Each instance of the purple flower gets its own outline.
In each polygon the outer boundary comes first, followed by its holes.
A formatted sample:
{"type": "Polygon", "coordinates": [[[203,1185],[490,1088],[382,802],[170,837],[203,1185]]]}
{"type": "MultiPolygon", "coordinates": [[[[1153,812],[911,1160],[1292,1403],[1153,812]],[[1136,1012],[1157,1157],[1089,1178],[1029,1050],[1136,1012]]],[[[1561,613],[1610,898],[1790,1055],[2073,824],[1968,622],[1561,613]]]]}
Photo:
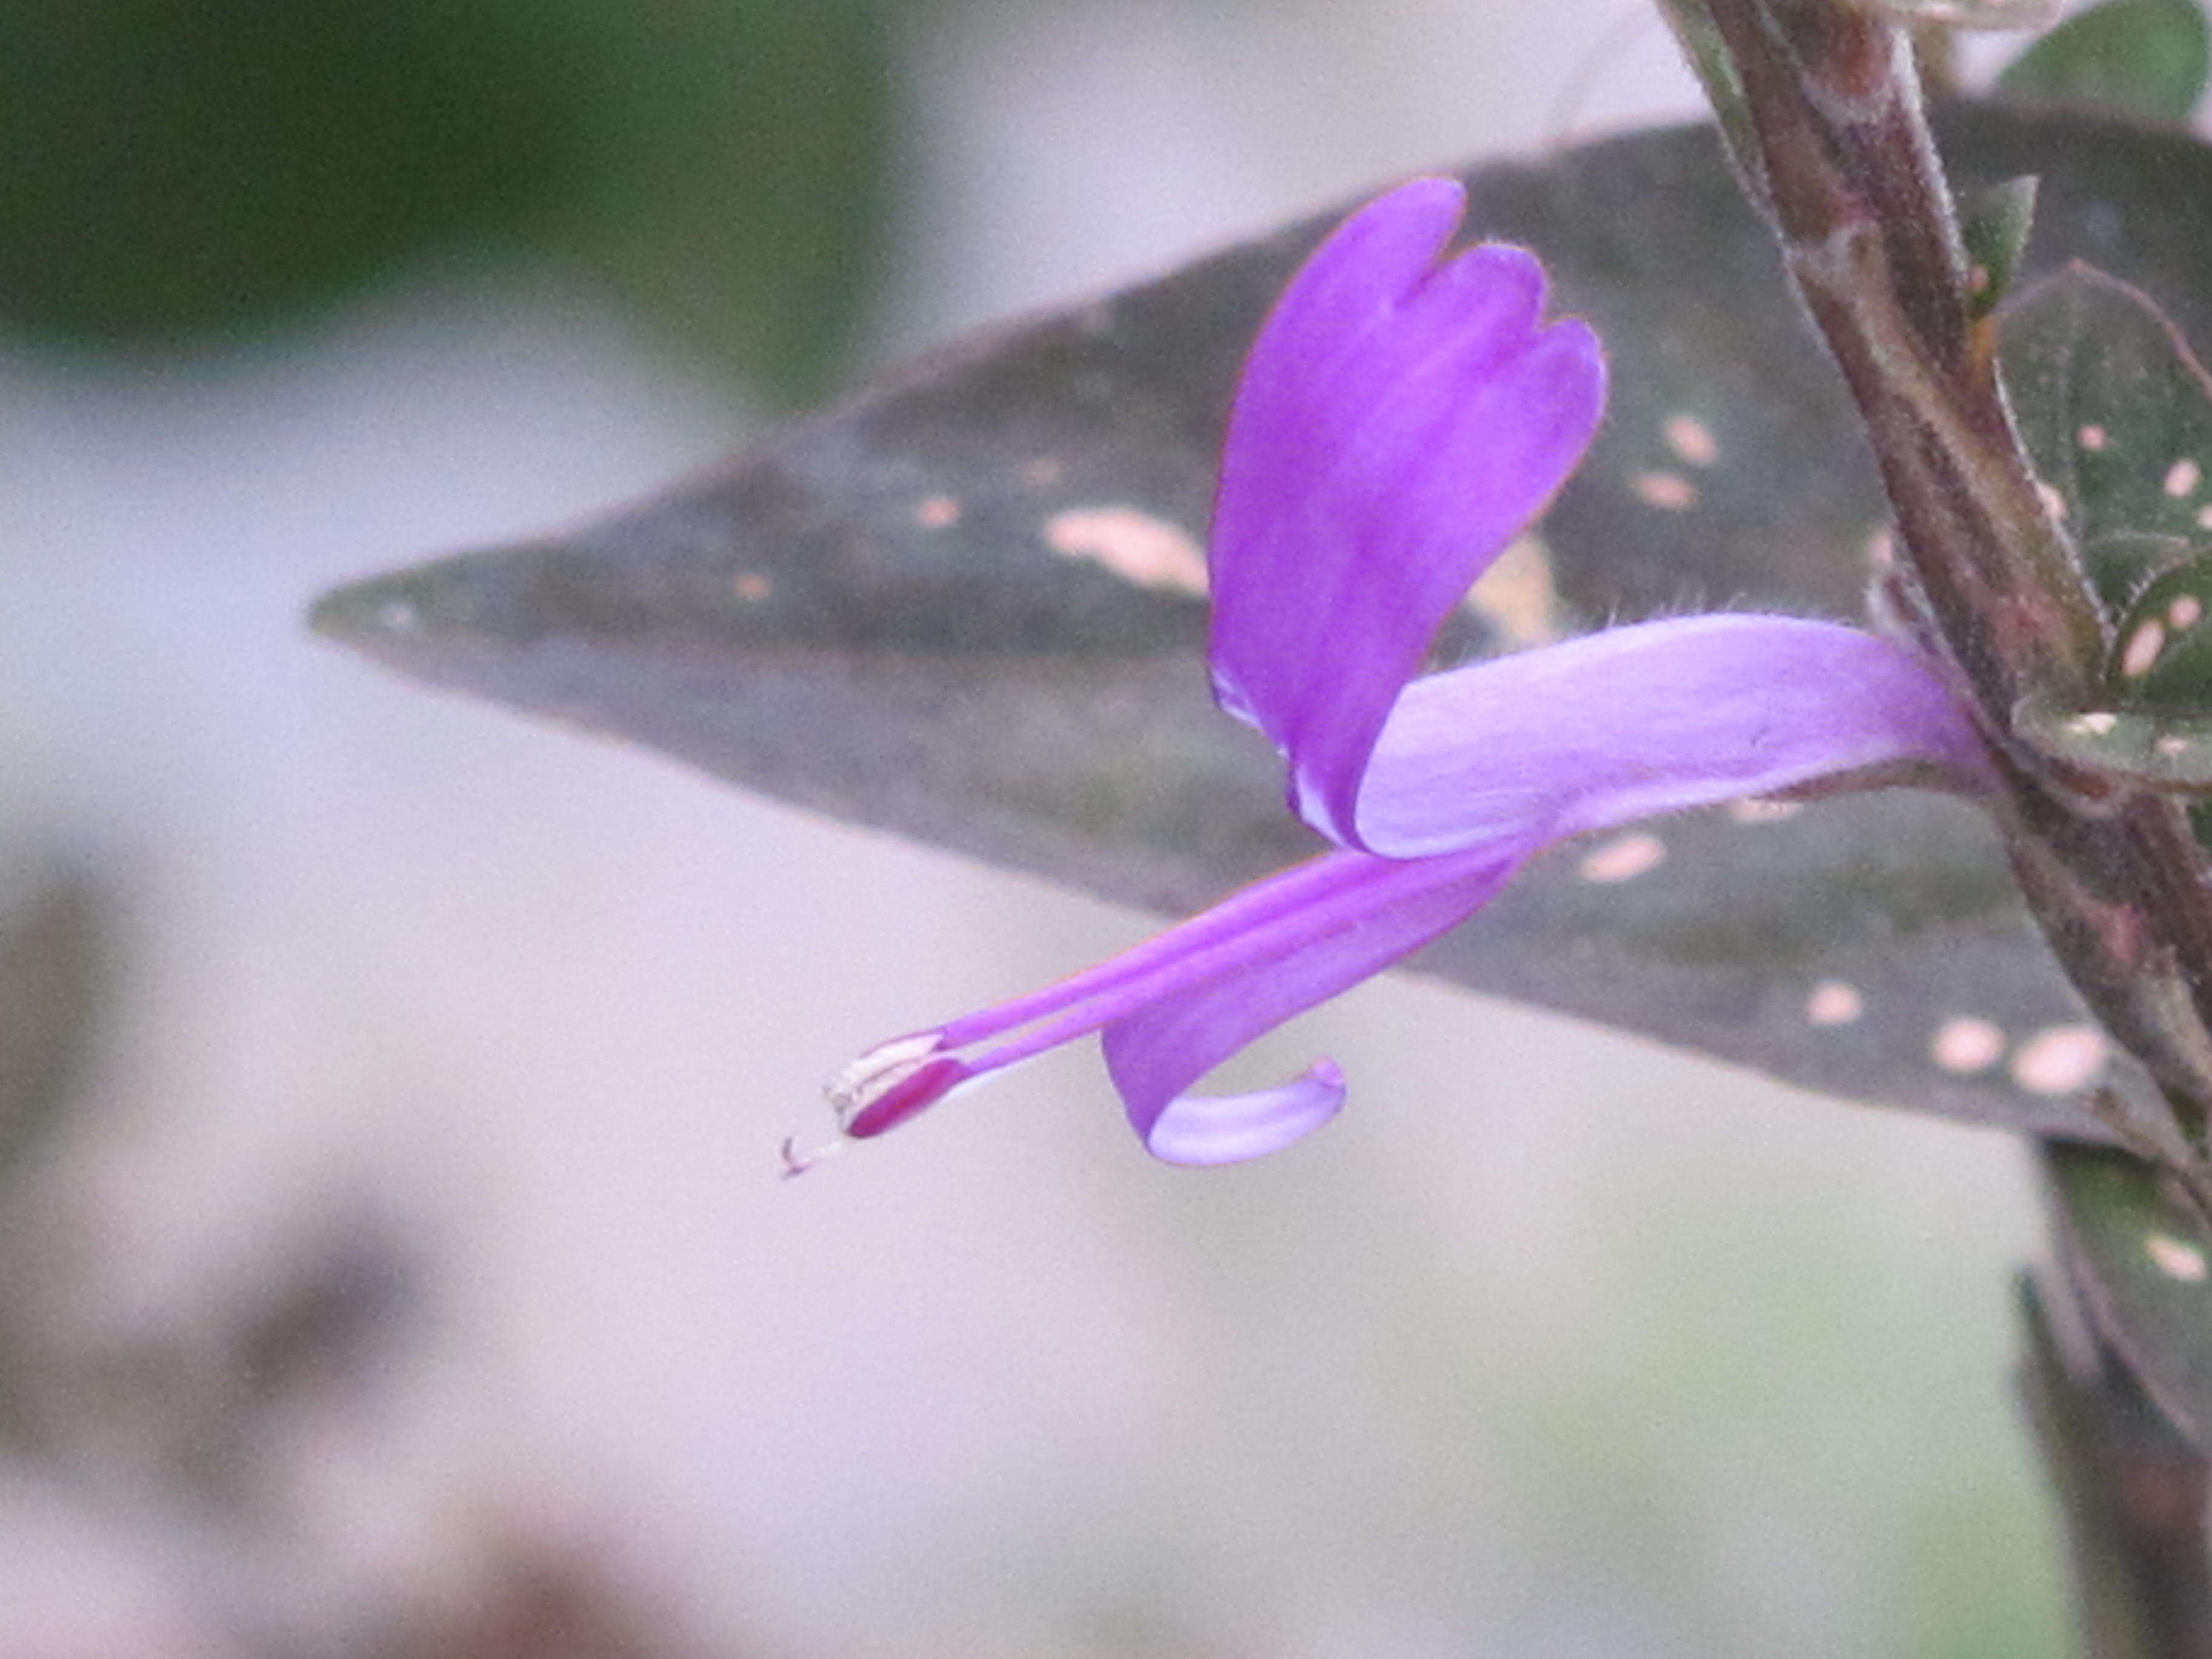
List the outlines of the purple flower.
{"type": "Polygon", "coordinates": [[[1531,854],[1561,838],[1668,812],[1863,773],[1871,782],[1913,764],[1972,786],[1984,764],[1970,723],[1932,669],[1901,646],[1847,626],[1779,617],[1711,614],[1619,627],[1547,647],[1416,678],[1433,634],[1476,578],[1546,506],[1589,447],[1604,404],[1605,365],[1595,335],[1578,320],[1545,321],[1543,270],[1526,251],[1486,244],[1439,262],[1463,215],[1463,192],[1450,180],[1423,179],[1395,191],[1352,216],[1312,256],[1277,304],[1251,353],[1230,419],[1212,528],[1211,666],[1218,702],[1272,739],[1288,762],[1291,808],[1338,849],[1249,887],[1121,956],[1042,991],[878,1046],[832,1082],[829,1093],[848,1138],[880,1134],[963,1086],[1093,1030],[1137,1134],[1163,1160],[1206,1165],[1256,1157],[1291,1143],[1338,1112],[1346,1085],[1330,1060],[1276,1089],[1223,1097],[1187,1092],[1201,1076],[1264,1032],[1389,966],[1480,909],[1531,854]]]}

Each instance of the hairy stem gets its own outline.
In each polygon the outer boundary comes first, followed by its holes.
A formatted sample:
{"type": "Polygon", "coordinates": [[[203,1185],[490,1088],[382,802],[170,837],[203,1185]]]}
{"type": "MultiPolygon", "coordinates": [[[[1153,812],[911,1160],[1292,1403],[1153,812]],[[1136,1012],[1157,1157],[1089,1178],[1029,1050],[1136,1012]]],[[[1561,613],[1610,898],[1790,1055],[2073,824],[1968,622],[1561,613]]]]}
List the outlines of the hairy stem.
{"type": "Polygon", "coordinates": [[[2173,800],[2078,773],[2036,754],[2014,735],[2014,710],[2028,697],[2084,709],[2096,705],[2110,642],[2108,627],[2064,533],[2046,508],[2004,398],[1990,324],[1978,316],[1952,199],[1925,118],[1911,36],[1905,27],[1840,0],[1660,0],[1723,111],[1723,130],[1749,196],[1774,226],[1790,275],[1857,403],[1897,524],[1909,609],[1948,665],[2008,780],[2008,830],[2015,871],[2053,947],[2111,1034],[2149,1068],[2195,1155],[2181,1176],[2212,1200],[2212,1178],[2200,1152],[2212,1097],[2212,902],[2202,848],[2173,800]]]}

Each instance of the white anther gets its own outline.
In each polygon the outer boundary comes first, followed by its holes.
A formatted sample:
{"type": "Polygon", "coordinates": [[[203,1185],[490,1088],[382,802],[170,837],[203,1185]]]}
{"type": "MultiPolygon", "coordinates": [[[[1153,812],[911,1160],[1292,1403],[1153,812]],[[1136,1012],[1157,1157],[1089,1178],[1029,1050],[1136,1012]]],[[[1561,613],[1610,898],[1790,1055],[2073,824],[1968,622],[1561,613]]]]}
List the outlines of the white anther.
{"type": "Polygon", "coordinates": [[[823,1094],[842,1126],[923,1067],[942,1048],[942,1038],[933,1031],[892,1040],[863,1054],[824,1084],[823,1094]]]}

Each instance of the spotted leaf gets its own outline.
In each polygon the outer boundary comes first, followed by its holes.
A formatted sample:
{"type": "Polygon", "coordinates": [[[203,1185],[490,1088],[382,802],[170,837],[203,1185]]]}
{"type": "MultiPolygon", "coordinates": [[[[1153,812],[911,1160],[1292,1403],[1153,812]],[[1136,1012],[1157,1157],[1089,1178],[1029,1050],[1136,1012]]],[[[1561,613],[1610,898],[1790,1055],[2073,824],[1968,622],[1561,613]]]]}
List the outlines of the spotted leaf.
{"type": "Polygon", "coordinates": [[[2076,264],[2035,284],[2000,313],[2000,353],[2022,435],[2054,504],[2081,545],[2100,590],[2115,609],[2130,603],[2159,572],[2188,560],[2212,535],[2212,386],[2179,331],[2147,293],[2100,270],[2076,264]]]}
{"type": "Polygon", "coordinates": [[[2202,1447],[2212,1431],[2212,1239],[2193,1206],[2154,1168],[2121,1152],[2054,1144],[2041,1150],[2047,1190],[2059,1240],[2062,1266],[2096,1333],[2124,1356],[2159,1406],[2202,1447]]]}
{"type": "MultiPolygon", "coordinates": [[[[1311,849],[1285,811],[1274,755],[1212,707],[1204,670],[1203,534],[1224,412],[1242,356],[1267,307],[1334,214],[1126,292],[950,349],[655,501],[552,541],[464,556],[349,586],[320,602],[316,626],[407,673],[661,749],[750,787],[1131,902],[1183,913],[1311,849]]],[[[1480,916],[1416,959],[1431,974],[1663,1038],[1826,1092],[2034,1130],[2103,1135],[2076,1100],[2108,1059],[2017,899],[1997,838],[1978,812],[1955,799],[1902,791],[1686,816],[1545,856],[1480,916]]],[[[1540,248],[1563,307],[1597,324],[1613,357],[1613,407],[1595,451],[1540,530],[1481,581],[1438,641],[1449,662],[1655,614],[1725,607],[1856,619],[1886,514],[1846,403],[1706,130],[1650,133],[1469,173],[1469,233],[1540,248]]],[[[2195,143],[2092,119],[1960,111],[1946,133],[1968,185],[2035,173],[2044,180],[2030,267],[2081,254],[2156,292],[2186,326],[2212,326],[2198,276],[2212,247],[2212,165],[2195,143]]]]}
{"type": "Polygon", "coordinates": [[[2120,708],[2083,709],[2047,708],[2029,698],[2014,712],[2014,732],[2046,755],[2108,776],[2173,793],[2202,794],[2212,791],[2212,719],[2120,708]]]}
{"type": "Polygon", "coordinates": [[[2111,680],[2117,696],[2125,705],[2140,709],[2212,714],[2212,626],[2206,626],[2212,605],[2212,556],[2193,548],[2185,558],[2171,564],[2151,579],[2121,614],[2117,629],[2111,680]]]}

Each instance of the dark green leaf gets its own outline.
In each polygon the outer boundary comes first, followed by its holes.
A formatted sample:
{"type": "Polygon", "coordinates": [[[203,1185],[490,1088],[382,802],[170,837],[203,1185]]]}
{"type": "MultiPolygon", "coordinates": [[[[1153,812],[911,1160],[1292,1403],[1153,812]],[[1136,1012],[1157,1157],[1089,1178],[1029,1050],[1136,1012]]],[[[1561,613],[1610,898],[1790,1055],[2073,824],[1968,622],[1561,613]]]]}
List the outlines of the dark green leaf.
{"type": "Polygon", "coordinates": [[[1999,94],[2015,100],[2099,109],[2151,122],[2186,123],[2201,98],[2212,65],[2212,38],[2200,0],[2102,0],[2043,36],[1998,76],[1999,94]]]}
{"type": "Polygon", "coordinates": [[[2179,535],[2119,532],[2091,538],[2081,545],[2081,557],[2107,614],[2116,618],[2127,615],[2147,587],[2162,574],[2192,559],[2198,553],[2197,546],[2179,535]]]}
{"type": "MultiPolygon", "coordinates": [[[[322,602],[316,625],[410,674],[659,747],[747,786],[1133,902],[1184,911],[1307,850],[1265,744],[1211,708],[1200,657],[1205,617],[1195,580],[1222,416],[1243,349],[1276,289],[1324,227],[1317,221],[1079,310],[957,347],[655,502],[556,543],[472,555],[347,589],[322,602]]],[[[2020,905],[1994,831],[1972,807],[1902,790],[1751,815],[1693,814],[1627,842],[1559,848],[1420,963],[1457,982],[1590,1016],[1841,1095],[2041,1130],[2104,1136],[2075,1094],[2096,1070],[2096,1037],[2020,905]]],[[[1885,512],[1832,368],[1816,351],[1707,131],[1641,136],[1471,174],[1474,229],[1536,245],[1555,270],[1561,303],[1597,322],[1613,356],[1614,405],[1594,455],[1533,543],[1488,578],[1441,643],[1451,660],[1660,611],[1738,606],[1856,618],[1885,512]]],[[[2212,244],[2212,165],[2197,145],[2108,123],[1961,112],[1948,130],[1966,187],[2034,172],[2044,178],[2037,257],[2087,254],[2155,289],[2191,326],[2210,323],[2199,280],[2212,244]]]]}
{"type": "MultiPolygon", "coordinates": [[[[2038,283],[2002,309],[1999,321],[2002,362],[2021,429],[2041,477],[2054,489],[2064,520],[2081,546],[2094,580],[2115,612],[2134,603],[2148,581],[2212,536],[2212,386],[2178,329],[2145,293],[2100,271],[2077,265],[2038,283]]],[[[2165,291],[2184,292],[2177,272],[2165,291]]]]}
{"type": "Polygon", "coordinates": [[[2033,229],[2039,180],[2032,175],[2006,181],[1976,193],[1966,205],[1961,226],[1972,276],[1972,311],[1977,319],[1994,310],[2005,298],[2025,258],[2033,229]]]}
{"type": "Polygon", "coordinates": [[[2000,352],[2021,433],[2063,517],[2078,538],[2085,566],[2116,626],[2104,708],[2025,708],[2016,711],[2020,733],[2048,753],[2116,776],[2192,793],[2212,787],[2212,560],[2203,550],[2212,533],[2212,384],[2178,330],[2146,295],[2098,271],[2078,265],[2045,280],[2000,313],[2000,352]]]}
{"type": "Polygon", "coordinates": [[[2166,1176],[2133,1156],[2107,1149],[2052,1142],[2041,1152],[2064,1266],[2096,1333],[2117,1350],[2163,1411],[2202,1448],[2212,1429],[2212,1240],[2197,1212],[2166,1176]]]}
{"type": "Polygon", "coordinates": [[[2212,716],[2192,717],[2118,707],[2085,710],[2043,708],[2030,700],[2015,711],[2014,732],[2044,753],[2108,776],[2172,793],[2201,793],[2212,790],[2212,716]]]}
{"type": "Polygon", "coordinates": [[[2212,718],[2212,628],[2204,625],[2212,614],[2212,556],[2193,549],[2190,557],[2155,575],[2122,613],[2117,629],[2111,684],[2122,707],[2158,713],[2183,711],[2198,719],[2212,718]]]}

